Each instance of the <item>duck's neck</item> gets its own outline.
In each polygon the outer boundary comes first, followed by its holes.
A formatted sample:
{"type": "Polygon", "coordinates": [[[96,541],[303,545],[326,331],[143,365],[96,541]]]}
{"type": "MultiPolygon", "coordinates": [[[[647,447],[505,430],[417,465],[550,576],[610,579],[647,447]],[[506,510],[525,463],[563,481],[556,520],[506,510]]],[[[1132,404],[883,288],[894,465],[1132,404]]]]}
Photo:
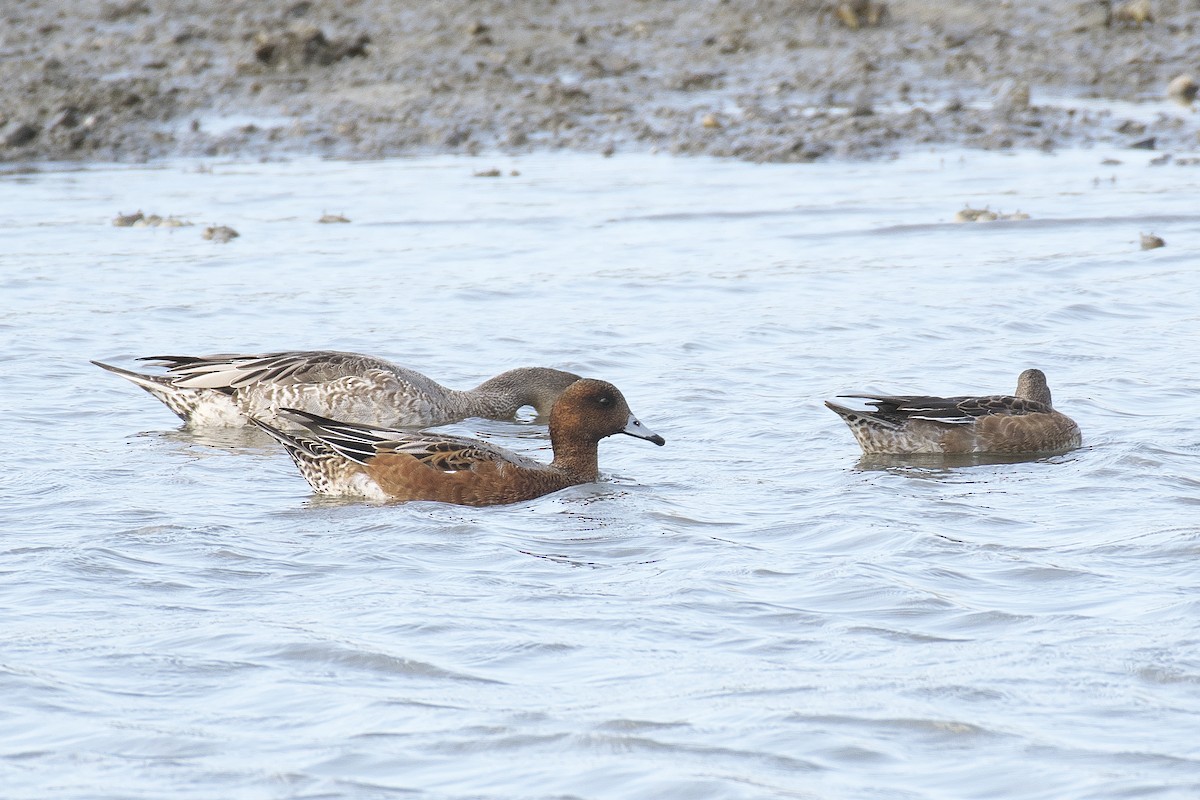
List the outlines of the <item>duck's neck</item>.
{"type": "Polygon", "coordinates": [[[551,466],[568,472],[584,481],[590,482],[599,479],[598,458],[598,441],[582,441],[564,442],[557,438],[552,428],[551,436],[554,458],[551,466]]]}
{"type": "Polygon", "coordinates": [[[491,378],[465,394],[469,395],[471,404],[479,414],[494,418],[512,418],[522,406],[533,406],[539,415],[549,415],[557,398],[569,385],[580,378],[574,374],[548,368],[533,367],[513,369],[491,378]]]}
{"type": "Polygon", "coordinates": [[[1050,389],[1043,378],[1022,374],[1018,382],[1016,396],[1021,398],[1038,402],[1052,408],[1052,397],[1050,389]]]}
{"type": "Polygon", "coordinates": [[[1043,385],[1034,390],[1029,393],[1029,399],[1035,400],[1049,407],[1053,407],[1051,391],[1047,386],[1043,385]]]}
{"type": "Polygon", "coordinates": [[[447,393],[450,402],[466,416],[493,419],[508,419],[514,417],[519,406],[515,405],[511,396],[502,391],[486,391],[483,386],[475,389],[465,391],[451,390],[447,393]]]}
{"type": "Polygon", "coordinates": [[[505,419],[514,417],[518,409],[523,405],[520,388],[507,372],[488,380],[471,390],[454,392],[458,401],[471,410],[471,415],[494,419],[505,419]]]}

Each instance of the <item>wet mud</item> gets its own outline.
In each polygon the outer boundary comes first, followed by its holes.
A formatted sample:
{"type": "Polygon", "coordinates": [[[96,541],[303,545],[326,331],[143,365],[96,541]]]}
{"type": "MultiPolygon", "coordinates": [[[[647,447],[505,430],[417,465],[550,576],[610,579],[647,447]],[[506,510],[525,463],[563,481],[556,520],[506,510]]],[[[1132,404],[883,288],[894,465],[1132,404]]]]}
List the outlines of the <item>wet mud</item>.
{"type": "Polygon", "coordinates": [[[602,153],[653,151],[778,162],[884,156],[932,146],[1051,149],[1100,143],[1168,151],[1196,149],[1200,119],[1182,109],[1196,97],[1194,76],[1200,73],[1200,3],[1195,0],[1054,1],[804,0],[558,0],[453,0],[189,3],[182,0],[123,0],[97,3],[35,0],[8,4],[0,17],[0,161],[35,159],[133,161],[178,156],[280,157],[304,153],[347,159],[434,153],[518,152],[562,148],[602,153]],[[1156,102],[1165,110],[1132,118],[1088,100],[1156,102]]]}

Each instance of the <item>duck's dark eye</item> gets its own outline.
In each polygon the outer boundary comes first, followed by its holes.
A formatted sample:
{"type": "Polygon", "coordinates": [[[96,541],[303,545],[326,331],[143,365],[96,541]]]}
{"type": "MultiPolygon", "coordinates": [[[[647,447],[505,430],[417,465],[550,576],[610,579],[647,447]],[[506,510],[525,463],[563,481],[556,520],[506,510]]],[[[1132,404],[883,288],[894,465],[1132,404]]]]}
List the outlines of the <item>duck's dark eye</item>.
{"type": "Polygon", "coordinates": [[[606,395],[604,395],[597,398],[597,403],[602,406],[608,406],[612,404],[612,398],[606,395]]]}

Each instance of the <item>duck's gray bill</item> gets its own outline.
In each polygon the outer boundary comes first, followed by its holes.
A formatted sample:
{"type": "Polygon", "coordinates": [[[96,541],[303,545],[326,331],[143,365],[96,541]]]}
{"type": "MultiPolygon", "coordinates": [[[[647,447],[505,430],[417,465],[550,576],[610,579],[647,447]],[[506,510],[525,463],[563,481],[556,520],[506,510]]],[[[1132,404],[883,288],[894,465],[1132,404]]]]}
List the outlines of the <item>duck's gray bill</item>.
{"type": "Polygon", "coordinates": [[[630,415],[626,425],[621,432],[635,437],[647,440],[659,446],[665,445],[665,439],[649,430],[639,421],[634,416],[630,415]]]}

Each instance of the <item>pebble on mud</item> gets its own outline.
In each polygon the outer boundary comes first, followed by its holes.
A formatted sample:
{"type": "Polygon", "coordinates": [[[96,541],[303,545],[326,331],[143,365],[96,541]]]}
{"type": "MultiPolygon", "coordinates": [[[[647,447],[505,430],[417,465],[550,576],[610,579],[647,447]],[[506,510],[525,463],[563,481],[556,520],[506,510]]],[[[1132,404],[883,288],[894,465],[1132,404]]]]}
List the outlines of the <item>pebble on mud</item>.
{"type": "Polygon", "coordinates": [[[1158,235],[1141,233],[1140,236],[1140,246],[1142,250],[1147,250],[1159,248],[1165,246],[1165,241],[1158,235]]]}
{"type": "Polygon", "coordinates": [[[884,3],[873,0],[841,0],[834,5],[834,14],[839,21],[847,27],[856,30],[862,27],[872,27],[880,25],[887,15],[887,7],[884,3]]]}
{"type": "Polygon", "coordinates": [[[678,77],[672,81],[671,86],[677,90],[684,91],[709,90],[717,87],[724,73],[712,72],[689,72],[678,77]]]}
{"type": "Polygon", "coordinates": [[[534,95],[539,102],[549,106],[557,105],[562,103],[574,101],[590,101],[590,94],[585,90],[577,85],[565,84],[557,80],[539,87],[534,95]]]}
{"type": "Polygon", "coordinates": [[[327,214],[329,213],[323,215],[316,221],[321,224],[326,224],[349,223],[349,219],[343,215],[339,214],[327,214]]]}
{"type": "Polygon", "coordinates": [[[1029,84],[1023,81],[1008,79],[996,86],[994,107],[1002,113],[1011,114],[1026,111],[1031,107],[1031,96],[1029,84]]]}
{"type": "Polygon", "coordinates": [[[60,109],[51,119],[47,126],[47,130],[54,131],[61,129],[71,129],[76,127],[80,123],[78,110],[72,106],[68,106],[60,109]]]}
{"type": "Polygon", "coordinates": [[[100,18],[107,22],[117,22],[129,17],[141,15],[149,15],[151,10],[146,0],[128,0],[127,2],[111,3],[105,4],[100,11],[100,18]]]}
{"type": "Polygon", "coordinates": [[[467,32],[473,39],[473,44],[486,45],[491,45],[496,44],[490,34],[491,29],[489,25],[481,21],[476,21],[467,26],[467,32]]]}
{"type": "Polygon", "coordinates": [[[346,58],[367,56],[366,46],[370,43],[370,37],[363,33],[352,39],[328,39],[320,29],[310,25],[300,25],[277,34],[258,33],[254,39],[254,59],[261,65],[283,69],[298,69],[309,65],[327,66],[346,58]]]}
{"type": "Polygon", "coordinates": [[[1181,74],[1172,79],[1168,85],[1167,90],[1168,97],[1183,106],[1190,107],[1195,99],[1200,88],[1195,79],[1190,74],[1181,74]]]}
{"type": "Polygon", "coordinates": [[[1111,9],[1110,24],[1131,24],[1141,26],[1146,23],[1154,23],[1154,18],[1150,0],[1125,0],[1111,9]]]}
{"type": "Polygon", "coordinates": [[[473,173],[475,177],[485,177],[490,178],[497,177],[501,177],[503,174],[501,170],[497,168],[491,168],[484,170],[480,170],[473,173]]]}
{"type": "Polygon", "coordinates": [[[0,135],[2,138],[3,144],[7,147],[19,147],[30,142],[37,137],[39,130],[36,126],[25,122],[14,121],[8,124],[0,135]]]}
{"type": "Polygon", "coordinates": [[[207,227],[202,234],[203,239],[221,243],[226,243],[240,235],[237,231],[228,226],[221,225],[207,227]]]}

